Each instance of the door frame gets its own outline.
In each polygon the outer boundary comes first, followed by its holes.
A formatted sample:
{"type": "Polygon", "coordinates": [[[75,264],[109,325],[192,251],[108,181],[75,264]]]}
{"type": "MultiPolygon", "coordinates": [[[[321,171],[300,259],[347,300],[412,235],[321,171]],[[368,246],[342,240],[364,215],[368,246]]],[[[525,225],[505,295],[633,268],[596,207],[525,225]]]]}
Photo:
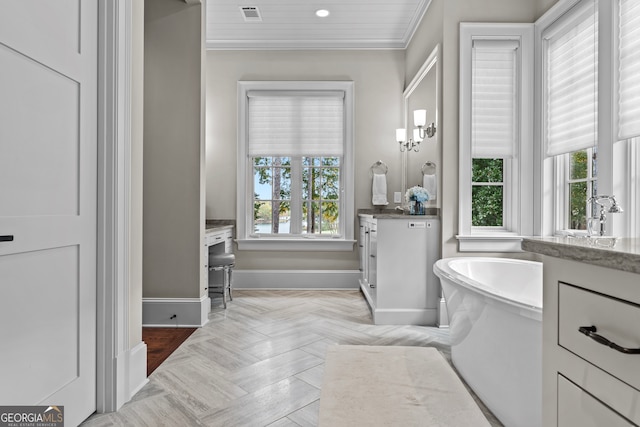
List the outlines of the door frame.
{"type": "Polygon", "coordinates": [[[131,362],[131,346],[129,337],[130,317],[130,291],[131,284],[129,280],[130,212],[131,123],[132,39],[133,0],[100,0],[98,18],[98,215],[97,264],[97,367],[97,412],[115,412],[126,402],[146,383],[146,367],[140,382],[140,367],[131,362]]]}

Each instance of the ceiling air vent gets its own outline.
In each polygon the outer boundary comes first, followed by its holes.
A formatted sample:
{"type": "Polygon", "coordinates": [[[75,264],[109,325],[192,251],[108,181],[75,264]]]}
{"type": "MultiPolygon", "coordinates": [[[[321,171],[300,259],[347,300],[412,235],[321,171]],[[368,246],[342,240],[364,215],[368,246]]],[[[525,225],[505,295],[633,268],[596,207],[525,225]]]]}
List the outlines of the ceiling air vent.
{"type": "Polygon", "coordinates": [[[241,10],[245,21],[248,22],[262,21],[259,11],[257,7],[241,7],[241,10]]]}

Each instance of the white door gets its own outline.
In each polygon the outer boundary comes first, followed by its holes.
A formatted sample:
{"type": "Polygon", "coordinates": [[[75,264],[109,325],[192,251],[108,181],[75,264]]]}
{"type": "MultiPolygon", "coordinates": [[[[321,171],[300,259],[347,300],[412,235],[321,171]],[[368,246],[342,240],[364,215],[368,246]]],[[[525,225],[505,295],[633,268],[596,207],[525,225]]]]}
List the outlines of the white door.
{"type": "Polygon", "coordinates": [[[65,425],[76,425],[96,410],[96,319],[97,123],[97,0],[0,0],[0,237],[0,281],[0,405],[64,405],[65,425]]]}

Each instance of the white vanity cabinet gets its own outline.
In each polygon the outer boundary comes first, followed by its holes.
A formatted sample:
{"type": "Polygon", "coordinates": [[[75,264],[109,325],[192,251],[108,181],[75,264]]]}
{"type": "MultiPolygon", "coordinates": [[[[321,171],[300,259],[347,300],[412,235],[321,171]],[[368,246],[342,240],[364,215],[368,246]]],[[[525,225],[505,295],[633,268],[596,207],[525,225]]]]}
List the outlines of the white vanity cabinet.
{"type": "MultiPolygon", "coordinates": [[[[543,313],[543,426],[547,427],[602,427],[640,425],[640,354],[626,354],[623,349],[640,349],[640,273],[633,271],[640,268],[640,259],[635,260],[625,253],[608,250],[599,256],[595,248],[574,248],[555,245],[545,248],[534,242],[540,250],[531,251],[544,254],[543,313]],[[565,250],[569,251],[570,260],[563,256],[565,250]]],[[[523,249],[530,250],[531,246],[523,242],[523,249]]]]}
{"type": "Polygon", "coordinates": [[[377,221],[371,217],[360,217],[359,238],[360,274],[360,285],[370,305],[376,306],[376,282],[377,232],[376,225],[377,221]]]}
{"type": "Polygon", "coordinates": [[[439,258],[440,220],[436,217],[392,215],[382,215],[378,217],[360,214],[359,218],[360,222],[359,245],[360,257],[360,287],[371,309],[375,324],[398,324],[437,325],[437,313],[440,301],[440,289],[439,282],[433,271],[433,264],[439,258]]]}

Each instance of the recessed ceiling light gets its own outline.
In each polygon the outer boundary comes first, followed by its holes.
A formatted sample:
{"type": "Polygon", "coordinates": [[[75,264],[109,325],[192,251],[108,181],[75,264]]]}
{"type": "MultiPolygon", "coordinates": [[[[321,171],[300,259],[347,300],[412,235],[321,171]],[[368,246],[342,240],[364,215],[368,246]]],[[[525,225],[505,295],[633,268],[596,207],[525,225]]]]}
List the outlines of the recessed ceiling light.
{"type": "Polygon", "coordinates": [[[330,12],[328,10],[324,9],[320,9],[315,12],[317,16],[323,18],[329,16],[330,12]]]}

